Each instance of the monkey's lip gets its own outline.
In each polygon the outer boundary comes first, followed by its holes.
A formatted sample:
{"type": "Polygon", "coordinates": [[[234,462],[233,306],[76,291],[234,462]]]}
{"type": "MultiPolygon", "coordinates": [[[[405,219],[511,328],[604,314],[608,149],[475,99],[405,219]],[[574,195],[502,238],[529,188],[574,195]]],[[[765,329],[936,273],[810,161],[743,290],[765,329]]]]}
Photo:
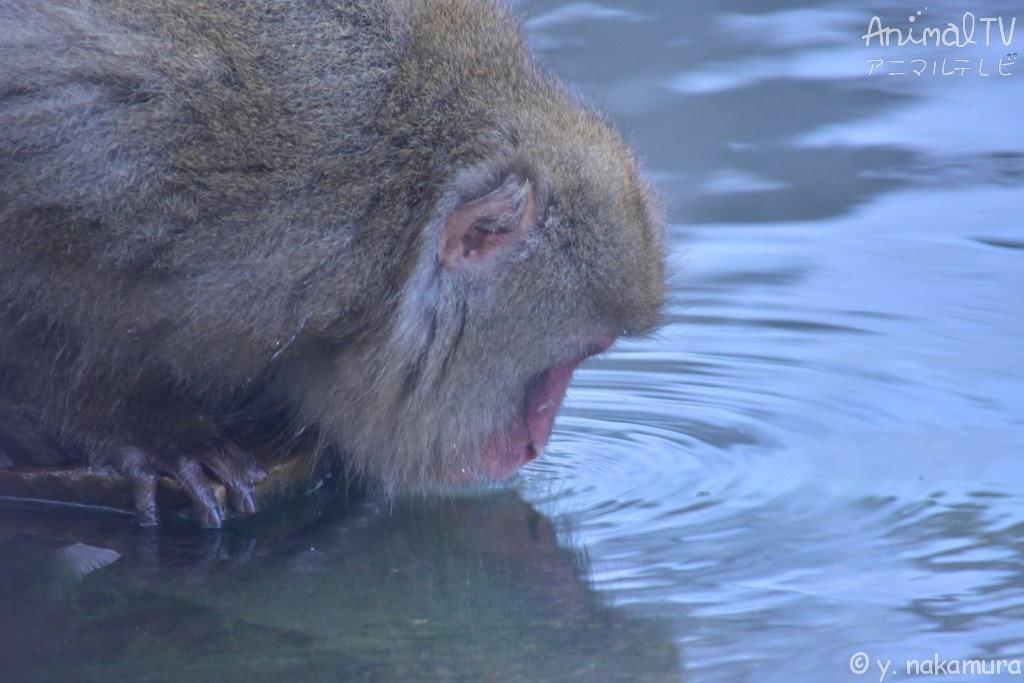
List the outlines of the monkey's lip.
{"type": "Polygon", "coordinates": [[[612,339],[591,345],[586,352],[567,362],[553,366],[536,377],[529,385],[526,393],[525,408],[522,417],[507,428],[497,432],[490,438],[484,451],[479,475],[487,479],[503,479],[510,476],[521,467],[539,456],[546,444],[566,393],[567,387],[576,368],[588,357],[605,351],[611,344],[612,339]]]}

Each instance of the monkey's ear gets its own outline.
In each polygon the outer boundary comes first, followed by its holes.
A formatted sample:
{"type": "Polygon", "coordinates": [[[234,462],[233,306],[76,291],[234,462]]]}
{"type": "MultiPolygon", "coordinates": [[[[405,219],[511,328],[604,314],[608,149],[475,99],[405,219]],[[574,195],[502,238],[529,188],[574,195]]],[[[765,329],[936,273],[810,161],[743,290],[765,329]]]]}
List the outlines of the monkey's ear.
{"type": "Polygon", "coordinates": [[[511,174],[496,189],[481,197],[464,203],[457,207],[448,218],[441,233],[439,249],[439,258],[443,267],[451,268],[461,263],[483,261],[502,251],[530,231],[534,225],[537,211],[535,194],[531,182],[517,174],[511,174]]]}

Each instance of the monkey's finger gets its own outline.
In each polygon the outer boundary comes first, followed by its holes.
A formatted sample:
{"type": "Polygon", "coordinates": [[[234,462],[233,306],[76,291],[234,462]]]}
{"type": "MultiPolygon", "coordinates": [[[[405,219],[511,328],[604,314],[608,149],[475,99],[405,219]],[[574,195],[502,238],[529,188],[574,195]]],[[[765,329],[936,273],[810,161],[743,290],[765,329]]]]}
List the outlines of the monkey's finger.
{"type": "Polygon", "coordinates": [[[121,472],[128,480],[131,489],[132,497],[137,519],[140,525],[146,527],[153,527],[159,524],[156,503],[158,480],[158,475],[151,465],[152,458],[151,454],[137,447],[125,447],[117,450],[117,456],[121,462],[121,472]]]}
{"type": "Polygon", "coordinates": [[[245,515],[257,512],[257,506],[253,493],[253,485],[266,479],[267,473],[263,466],[251,455],[229,441],[223,441],[218,446],[203,452],[200,456],[202,462],[226,488],[234,508],[245,515]]]}
{"type": "Polygon", "coordinates": [[[201,525],[205,528],[219,529],[222,525],[223,517],[212,483],[206,475],[200,462],[192,456],[183,455],[176,458],[174,475],[176,480],[180,483],[193,502],[193,506],[201,525]]]}
{"type": "Polygon", "coordinates": [[[152,472],[138,471],[129,476],[129,482],[131,487],[134,506],[137,520],[141,526],[148,527],[158,526],[159,522],[156,505],[156,495],[158,483],[158,476],[152,472]]]}

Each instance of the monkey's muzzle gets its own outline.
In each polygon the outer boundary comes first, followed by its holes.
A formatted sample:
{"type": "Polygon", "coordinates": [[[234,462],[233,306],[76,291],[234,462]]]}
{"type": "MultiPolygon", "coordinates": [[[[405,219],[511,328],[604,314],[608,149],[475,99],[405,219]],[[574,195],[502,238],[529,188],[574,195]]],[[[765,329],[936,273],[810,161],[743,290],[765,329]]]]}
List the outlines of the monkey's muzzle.
{"type": "Polygon", "coordinates": [[[528,384],[521,418],[491,436],[484,450],[479,475],[486,479],[503,479],[510,476],[521,467],[539,456],[546,444],[566,393],[568,385],[575,370],[586,358],[604,351],[611,345],[611,340],[592,345],[586,352],[570,361],[554,366],[543,372],[528,384]]]}

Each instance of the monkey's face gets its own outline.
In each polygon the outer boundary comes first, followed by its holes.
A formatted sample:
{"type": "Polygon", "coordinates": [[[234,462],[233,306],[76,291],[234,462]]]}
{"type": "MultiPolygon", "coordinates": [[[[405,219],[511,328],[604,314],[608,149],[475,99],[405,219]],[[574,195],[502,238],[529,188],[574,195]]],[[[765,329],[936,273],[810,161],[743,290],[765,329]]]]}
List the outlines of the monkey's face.
{"type": "Polygon", "coordinates": [[[325,380],[329,383],[318,421],[355,471],[388,488],[411,489],[503,477],[541,453],[574,370],[589,356],[606,350],[618,337],[647,335],[659,322],[664,291],[663,227],[632,153],[603,118],[587,110],[534,65],[517,30],[491,30],[493,6],[483,3],[424,3],[419,21],[438,30],[413,30],[379,122],[381,166],[389,169],[389,177],[373,190],[374,221],[395,246],[374,253],[401,253],[401,271],[382,273],[369,289],[389,292],[385,309],[364,342],[339,354],[325,380]],[[463,19],[477,31],[463,30],[453,16],[464,11],[463,19]]]}
{"type": "MultiPolygon", "coordinates": [[[[491,388],[471,392],[464,398],[490,405],[487,414],[480,414],[477,424],[489,431],[484,445],[468,469],[474,478],[503,478],[539,455],[545,446],[574,371],[588,357],[606,351],[618,337],[649,334],[661,314],[663,286],[660,224],[650,209],[650,199],[632,175],[616,182],[607,175],[596,181],[577,171],[567,186],[538,165],[507,177],[496,193],[511,197],[523,193],[524,210],[482,199],[509,217],[509,231],[498,234],[489,231],[492,220],[469,230],[461,243],[473,246],[452,257],[449,238],[442,239],[441,263],[447,277],[461,277],[471,323],[463,333],[464,354],[455,355],[461,376],[455,387],[487,384],[491,388]],[[457,258],[481,261],[485,268],[474,270],[457,258]]],[[[459,222],[450,220],[445,224],[445,235],[459,222]]]]}
{"type": "MultiPolygon", "coordinates": [[[[506,425],[497,427],[484,446],[476,476],[497,479],[508,477],[520,467],[538,456],[546,444],[572,375],[582,358],[557,365],[544,371],[527,383],[521,408],[506,425]]],[[[595,347],[595,353],[605,349],[595,347]]]]}
{"type": "Polygon", "coordinates": [[[441,198],[433,218],[420,229],[414,262],[396,298],[384,339],[339,356],[334,362],[330,404],[336,412],[326,420],[354,470],[388,489],[417,489],[505,478],[542,453],[573,373],[586,358],[606,350],[618,336],[648,334],[660,315],[663,280],[660,226],[645,189],[633,174],[626,172],[611,181],[574,173],[567,187],[554,181],[545,167],[519,160],[458,173],[441,198]]]}

